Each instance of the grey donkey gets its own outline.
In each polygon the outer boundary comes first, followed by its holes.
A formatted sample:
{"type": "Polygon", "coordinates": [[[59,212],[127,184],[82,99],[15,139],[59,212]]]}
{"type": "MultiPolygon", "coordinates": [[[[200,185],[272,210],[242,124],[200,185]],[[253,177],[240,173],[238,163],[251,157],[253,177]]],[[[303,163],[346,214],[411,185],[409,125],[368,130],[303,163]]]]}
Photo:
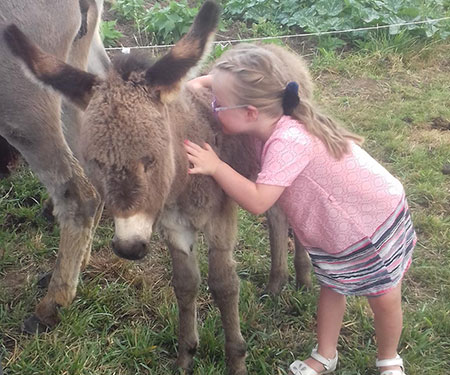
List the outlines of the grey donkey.
{"type": "Polygon", "coordinates": [[[76,140],[80,129],[81,111],[70,102],[62,101],[60,95],[52,91],[46,91],[25,77],[23,70],[7,46],[4,34],[6,23],[13,22],[25,30],[33,41],[39,44],[50,53],[80,69],[87,69],[89,53],[93,68],[100,74],[110,64],[98,34],[98,28],[103,0],[1,0],[0,5],[0,78],[1,82],[0,99],[0,134],[20,152],[41,182],[45,185],[54,204],[54,211],[61,228],[61,233],[58,257],[47,293],[36,307],[34,315],[25,322],[25,330],[34,331],[38,328],[40,322],[47,326],[53,326],[58,320],[57,311],[59,306],[66,306],[71,303],[75,295],[79,272],[88,263],[94,225],[99,216],[100,197],[85,175],[75,155],[77,147],[75,142],[69,145],[66,139],[76,140]],[[61,112],[63,113],[65,127],[64,132],[70,135],[64,138],[61,112]]]}

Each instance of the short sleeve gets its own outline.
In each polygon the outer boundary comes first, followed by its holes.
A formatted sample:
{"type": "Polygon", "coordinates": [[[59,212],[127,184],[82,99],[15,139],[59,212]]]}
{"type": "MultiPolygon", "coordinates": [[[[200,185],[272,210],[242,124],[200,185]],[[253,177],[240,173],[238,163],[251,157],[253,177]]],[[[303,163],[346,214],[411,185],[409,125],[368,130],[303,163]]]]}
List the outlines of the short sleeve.
{"type": "Polygon", "coordinates": [[[267,141],[263,149],[261,157],[261,170],[257,178],[256,183],[280,186],[290,186],[308,164],[312,157],[313,147],[311,137],[297,127],[292,126],[284,129],[277,129],[267,141]]]}

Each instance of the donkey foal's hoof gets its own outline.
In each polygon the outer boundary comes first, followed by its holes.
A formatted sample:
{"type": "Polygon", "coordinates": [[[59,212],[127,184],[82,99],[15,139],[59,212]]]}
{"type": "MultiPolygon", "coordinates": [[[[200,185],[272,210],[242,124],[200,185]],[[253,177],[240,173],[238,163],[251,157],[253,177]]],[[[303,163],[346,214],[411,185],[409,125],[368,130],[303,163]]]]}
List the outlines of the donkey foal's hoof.
{"type": "Polygon", "coordinates": [[[44,333],[50,331],[50,327],[44,324],[38,319],[36,315],[33,314],[23,322],[22,328],[22,332],[29,334],[44,333]]]}
{"type": "Polygon", "coordinates": [[[288,278],[281,280],[275,282],[271,281],[268,283],[262,295],[268,295],[272,297],[275,297],[280,295],[284,287],[287,283],[288,282],[288,278]]]}

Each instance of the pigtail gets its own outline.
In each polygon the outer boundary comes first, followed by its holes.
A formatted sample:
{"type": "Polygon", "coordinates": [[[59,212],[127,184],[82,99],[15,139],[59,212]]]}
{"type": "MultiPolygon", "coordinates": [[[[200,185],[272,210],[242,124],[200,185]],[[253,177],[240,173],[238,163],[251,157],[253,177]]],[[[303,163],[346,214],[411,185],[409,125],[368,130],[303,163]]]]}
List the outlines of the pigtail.
{"type": "Polygon", "coordinates": [[[325,145],[333,157],[337,159],[341,158],[350,151],[350,140],[360,145],[363,143],[363,138],[347,130],[334,120],[328,116],[318,112],[308,100],[301,100],[298,106],[296,106],[292,114],[298,121],[305,125],[306,129],[312,134],[319,138],[325,145]]]}
{"type": "Polygon", "coordinates": [[[282,101],[283,113],[285,115],[291,115],[297,105],[299,104],[300,100],[298,92],[299,88],[299,87],[298,83],[292,81],[287,84],[285,89],[283,93],[282,101]]]}

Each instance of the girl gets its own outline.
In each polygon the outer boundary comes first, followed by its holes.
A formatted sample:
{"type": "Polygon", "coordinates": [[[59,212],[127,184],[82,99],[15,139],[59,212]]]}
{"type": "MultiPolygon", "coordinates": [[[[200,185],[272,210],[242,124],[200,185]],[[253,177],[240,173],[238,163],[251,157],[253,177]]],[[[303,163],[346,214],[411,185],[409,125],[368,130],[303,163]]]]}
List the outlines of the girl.
{"type": "Polygon", "coordinates": [[[357,145],[362,139],[337,125],[332,119],[319,113],[313,105],[308,92],[304,97],[290,74],[296,69],[278,58],[278,54],[261,46],[243,44],[226,52],[208,75],[190,82],[191,87],[211,86],[214,97],[212,108],[223,126],[223,132],[231,134],[248,133],[255,141],[255,156],[260,161],[261,169],[255,182],[248,180],[219,159],[209,144],[202,147],[186,140],[185,147],[192,166],[188,173],[211,175],[223,189],[245,209],[255,214],[262,214],[278,200],[297,236],[309,252],[320,287],[317,317],[317,345],[306,361],[295,361],[290,366],[290,374],[297,375],[327,374],[335,370],[338,358],[337,343],[346,304],[346,295],[365,295],[373,312],[378,351],[376,364],[382,375],[404,375],[403,363],[396,351],[402,330],[401,279],[409,266],[416,239],[403,189],[401,183],[357,145]]]}

